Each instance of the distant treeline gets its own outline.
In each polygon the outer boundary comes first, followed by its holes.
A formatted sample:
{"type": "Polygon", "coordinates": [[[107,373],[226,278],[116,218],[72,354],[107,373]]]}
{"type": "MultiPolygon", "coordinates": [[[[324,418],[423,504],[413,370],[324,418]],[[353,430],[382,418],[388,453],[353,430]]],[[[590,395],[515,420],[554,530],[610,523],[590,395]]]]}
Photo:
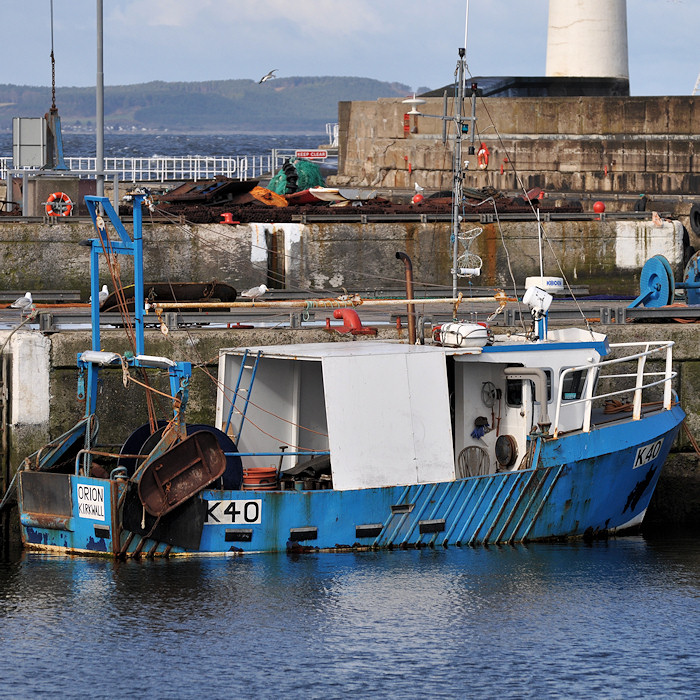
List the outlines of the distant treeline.
{"type": "MultiPolygon", "coordinates": [[[[193,132],[300,131],[323,132],[325,123],[337,121],[339,101],[373,101],[381,97],[403,97],[409,95],[410,88],[405,85],[355,77],[290,77],[270,80],[262,84],[246,79],[199,82],[153,82],[133,85],[105,87],[105,124],[108,128],[182,131],[193,132]]],[[[10,130],[12,117],[40,117],[51,107],[51,90],[47,87],[6,85],[0,85],[0,131],[10,130]]],[[[93,129],[95,122],[95,88],[59,87],[56,91],[56,103],[64,128],[93,129]]]]}

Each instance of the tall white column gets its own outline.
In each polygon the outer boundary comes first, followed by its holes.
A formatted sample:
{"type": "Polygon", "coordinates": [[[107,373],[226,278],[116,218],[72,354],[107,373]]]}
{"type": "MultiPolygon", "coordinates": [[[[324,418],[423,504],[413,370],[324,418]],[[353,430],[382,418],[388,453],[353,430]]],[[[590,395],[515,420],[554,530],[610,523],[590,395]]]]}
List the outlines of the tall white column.
{"type": "Polygon", "coordinates": [[[546,76],[629,78],[627,37],[626,0],[550,0],[546,65],[546,76]]]}

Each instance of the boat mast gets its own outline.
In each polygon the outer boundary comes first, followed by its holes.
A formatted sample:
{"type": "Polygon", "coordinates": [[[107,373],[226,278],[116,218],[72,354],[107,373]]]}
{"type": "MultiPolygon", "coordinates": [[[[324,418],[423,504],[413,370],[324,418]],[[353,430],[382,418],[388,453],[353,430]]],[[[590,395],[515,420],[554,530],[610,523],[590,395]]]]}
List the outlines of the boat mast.
{"type": "Polygon", "coordinates": [[[103,0],[97,0],[96,7],[97,41],[97,63],[96,86],[96,162],[95,166],[96,176],[96,193],[98,197],[104,197],[104,81],[103,58],[103,0]]]}
{"type": "Polygon", "coordinates": [[[442,115],[425,114],[416,110],[416,105],[424,101],[415,98],[402,101],[412,105],[412,109],[408,114],[418,116],[441,119],[444,123],[453,122],[455,126],[455,143],[453,157],[453,178],[451,218],[452,222],[451,233],[453,245],[452,278],[452,293],[453,299],[457,297],[459,238],[460,217],[459,213],[463,197],[463,176],[462,147],[463,134],[468,133],[471,125],[471,143],[468,154],[473,155],[475,151],[474,145],[476,117],[476,98],[477,86],[475,82],[471,84],[472,97],[472,116],[463,116],[463,105],[465,92],[466,48],[458,48],[459,58],[455,72],[457,79],[456,101],[453,116],[448,116],[446,112],[442,115]]]}
{"type": "Polygon", "coordinates": [[[452,213],[451,217],[452,223],[453,254],[452,273],[452,296],[457,297],[458,272],[457,265],[458,256],[460,216],[459,215],[463,195],[462,178],[462,140],[463,120],[462,115],[464,92],[465,48],[460,48],[457,68],[458,88],[454,119],[456,127],[453,169],[452,213]]]}

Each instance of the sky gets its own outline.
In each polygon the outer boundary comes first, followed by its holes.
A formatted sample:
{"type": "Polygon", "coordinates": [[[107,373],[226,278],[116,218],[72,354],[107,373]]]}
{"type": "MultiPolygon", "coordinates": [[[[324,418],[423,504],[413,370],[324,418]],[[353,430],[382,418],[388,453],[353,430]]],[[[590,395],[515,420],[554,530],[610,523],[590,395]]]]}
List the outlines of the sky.
{"type": "MultiPolygon", "coordinates": [[[[109,86],[153,81],[198,81],[247,78],[257,80],[270,69],[278,69],[277,76],[356,76],[406,84],[412,89],[440,87],[452,82],[459,47],[464,44],[467,0],[166,0],[104,0],[104,83],[109,86]]],[[[692,95],[700,69],[700,0],[627,0],[630,82],[632,95],[692,95]]],[[[548,0],[469,0],[467,59],[469,75],[506,75],[539,76],[545,74],[548,0]]],[[[50,0],[0,0],[0,39],[4,56],[0,70],[0,84],[51,85],[51,49],[50,0]]],[[[90,86],[96,83],[96,0],[54,0],[54,47],[57,86],[90,86]]]]}

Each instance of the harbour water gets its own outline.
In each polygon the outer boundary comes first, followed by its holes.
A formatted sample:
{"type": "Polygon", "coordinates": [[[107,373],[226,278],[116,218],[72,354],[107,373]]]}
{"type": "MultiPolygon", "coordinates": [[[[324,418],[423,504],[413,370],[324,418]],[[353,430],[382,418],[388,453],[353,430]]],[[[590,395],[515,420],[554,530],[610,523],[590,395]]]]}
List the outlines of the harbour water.
{"type": "Polygon", "coordinates": [[[25,555],[17,561],[0,564],[1,697],[179,698],[278,697],[323,698],[363,697],[458,698],[668,698],[697,697],[700,680],[700,539],[668,537],[657,538],[630,537],[605,542],[347,554],[272,555],[115,563],[98,559],[25,555]]]}
{"type": "MultiPolygon", "coordinates": [[[[263,155],[269,154],[272,149],[315,149],[327,139],[325,134],[247,134],[203,135],[108,132],[105,136],[104,153],[106,157],[200,156],[230,156],[263,155]]],[[[64,156],[69,157],[86,157],[95,155],[95,134],[63,133],[64,156]]],[[[12,134],[8,132],[0,133],[0,156],[12,156],[12,134]]]]}

